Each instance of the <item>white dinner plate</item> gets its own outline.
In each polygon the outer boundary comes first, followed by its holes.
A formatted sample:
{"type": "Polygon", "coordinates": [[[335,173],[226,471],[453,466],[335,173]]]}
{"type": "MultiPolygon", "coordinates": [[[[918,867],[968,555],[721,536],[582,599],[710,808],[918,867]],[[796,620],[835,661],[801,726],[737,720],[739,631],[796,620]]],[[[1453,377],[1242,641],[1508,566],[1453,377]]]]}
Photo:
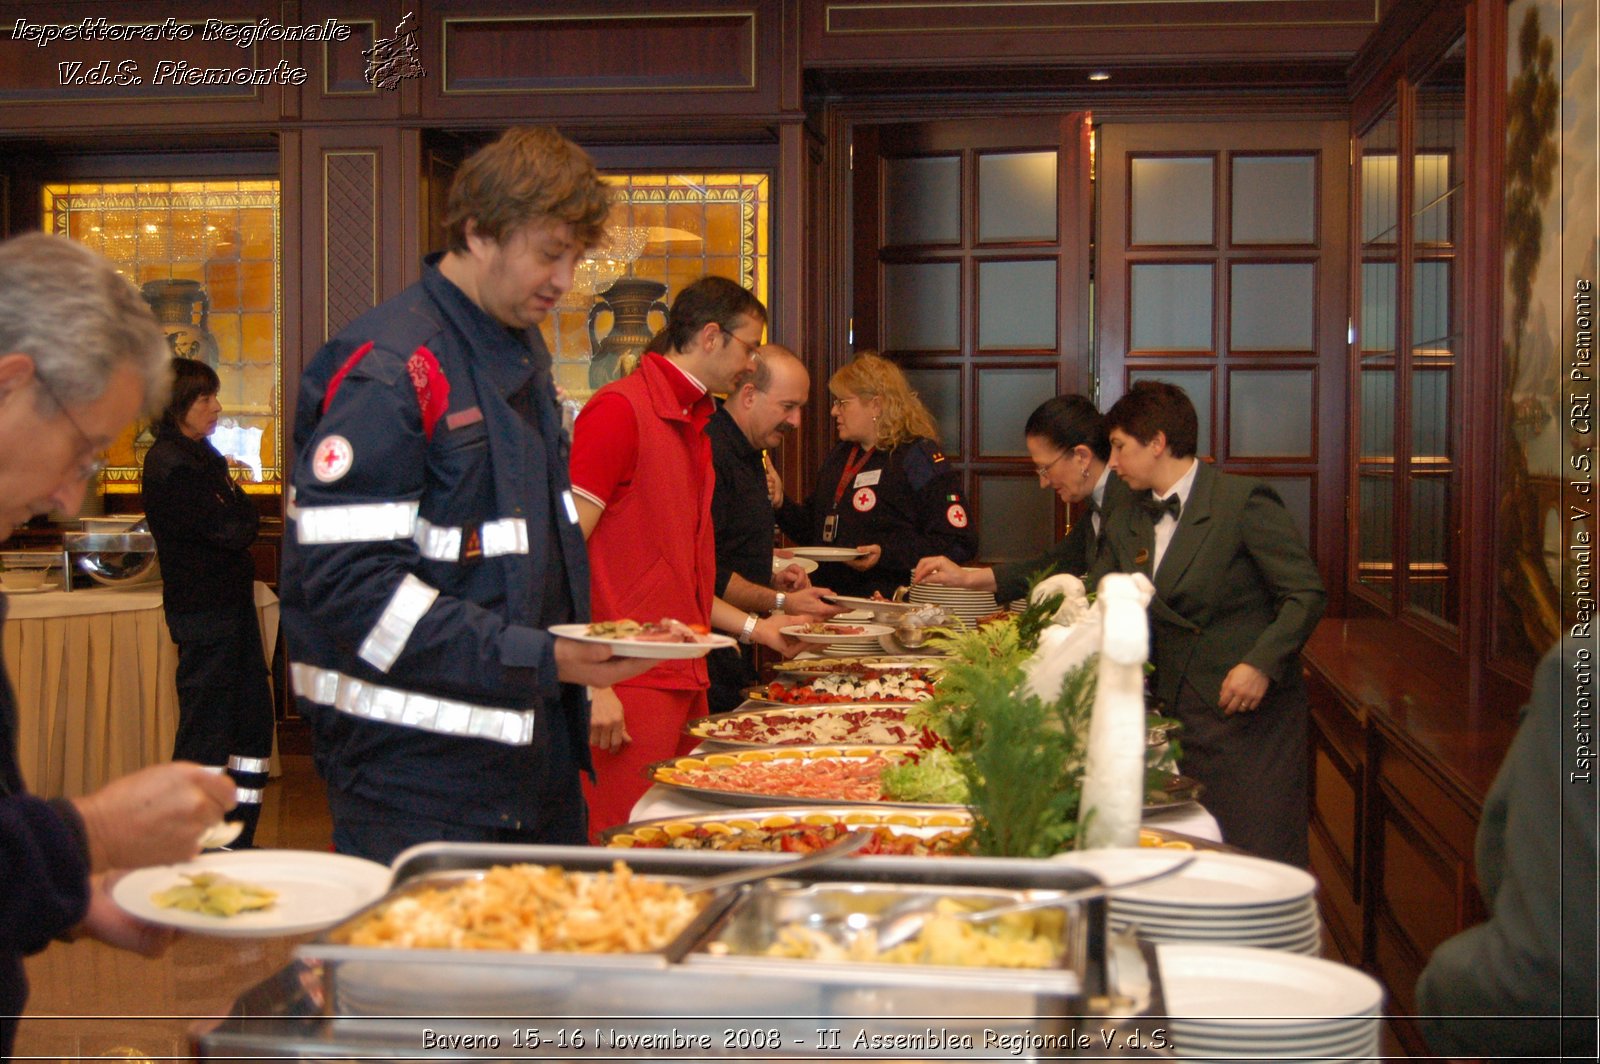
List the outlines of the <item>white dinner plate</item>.
{"type": "Polygon", "coordinates": [[[0,593],[7,595],[18,595],[33,594],[53,590],[59,590],[58,588],[42,586],[27,588],[0,588],[0,593]]]}
{"type": "MultiPolygon", "coordinates": [[[[1130,908],[1137,909],[1140,903],[1155,903],[1172,916],[1171,907],[1232,911],[1236,915],[1261,915],[1263,910],[1291,909],[1314,893],[1317,883],[1307,872],[1289,865],[1245,855],[1206,851],[1197,854],[1194,863],[1174,877],[1117,892],[1112,903],[1133,903],[1130,908]]],[[[1126,848],[1079,851],[1061,855],[1056,860],[1089,870],[1108,883],[1155,872],[1166,864],[1160,851],[1126,848]]]]}
{"type": "Polygon", "coordinates": [[[1159,944],[1156,951],[1167,1012],[1175,1021],[1181,1017],[1227,1017],[1214,1022],[1226,1026],[1268,1026],[1309,1024],[1331,1030],[1343,1029],[1355,1019],[1376,1013],[1384,998],[1381,985],[1364,973],[1335,962],[1273,950],[1193,944],[1159,944]]]}
{"type": "Polygon", "coordinates": [[[737,646],[737,642],[733,637],[714,632],[693,643],[665,642],[597,637],[588,635],[588,624],[563,624],[550,626],[549,631],[556,636],[610,647],[616,656],[666,660],[703,657],[714,649],[737,646]]]}
{"type": "Polygon", "coordinates": [[[781,572],[791,565],[797,565],[806,573],[814,572],[818,567],[818,563],[810,558],[802,557],[781,557],[774,554],[773,563],[773,573],[781,572]]]}
{"type": "Polygon", "coordinates": [[[821,561],[843,561],[856,559],[865,556],[863,552],[853,548],[820,546],[789,548],[795,557],[821,561]]]}
{"type": "Polygon", "coordinates": [[[806,631],[809,625],[793,625],[782,628],[781,633],[805,643],[825,645],[845,645],[852,644],[863,645],[893,631],[890,626],[875,624],[852,624],[847,627],[863,629],[858,633],[843,633],[831,631],[817,632],[806,631]]]}
{"type": "Polygon", "coordinates": [[[128,913],[147,922],[201,934],[226,937],[264,937],[294,935],[330,927],[384,895],[390,884],[391,872],[387,866],[352,856],[316,851],[254,849],[245,851],[208,853],[182,864],[151,867],[131,872],[119,880],[112,889],[113,900],[128,913]],[[186,882],[185,874],[211,872],[277,892],[278,897],[272,907],[227,918],[157,906],[151,896],[186,882]]]}
{"type": "Polygon", "coordinates": [[[918,609],[917,604],[840,595],[831,596],[833,602],[854,611],[864,611],[876,615],[892,616],[918,609]]]}

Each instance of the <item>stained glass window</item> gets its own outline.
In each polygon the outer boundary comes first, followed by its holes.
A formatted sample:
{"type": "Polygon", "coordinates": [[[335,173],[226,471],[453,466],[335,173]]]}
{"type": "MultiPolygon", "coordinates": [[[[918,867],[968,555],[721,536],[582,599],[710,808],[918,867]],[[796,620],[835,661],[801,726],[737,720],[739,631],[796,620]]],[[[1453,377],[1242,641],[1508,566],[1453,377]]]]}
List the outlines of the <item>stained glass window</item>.
{"type": "Polygon", "coordinates": [[[580,402],[601,384],[630,368],[647,339],[664,324],[664,308],[687,285],[709,273],[724,276],[750,289],[764,303],[769,300],[770,178],[765,173],[613,174],[605,175],[616,190],[617,202],[610,219],[610,246],[597,250],[582,267],[574,287],[543,326],[556,362],[557,380],[580,402]]]}
{"type": "MultiPolygon", "coordinates": [[[[180,182],[62,183],[43,187],[45,230],[70,236],[107,256],[151,305],[166,332],[173,354],[197,358],[211,365],[220,377],[223,415],[211,442],[235,464],[235,475],[252,493],[281,491],[281,274],[279,182],[265,179],[180,182]]],[[[143,455],[153,439],[147,426],[130,428],[111,448],[100,485],[106,493],[138,492],[143,455]]]]}

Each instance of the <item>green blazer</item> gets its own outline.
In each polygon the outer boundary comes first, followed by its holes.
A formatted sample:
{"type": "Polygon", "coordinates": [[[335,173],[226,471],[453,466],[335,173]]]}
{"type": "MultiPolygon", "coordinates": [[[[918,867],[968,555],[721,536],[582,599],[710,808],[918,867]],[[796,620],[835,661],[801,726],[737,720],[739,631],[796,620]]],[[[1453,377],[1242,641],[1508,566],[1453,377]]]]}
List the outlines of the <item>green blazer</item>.
{"type": "Polygon", "coordinates": [[[1091,574],[1090,588],[1108,571],[1141,572],[1152,578],[1157,593],[1150,606],[1158,695],[1171,707],[1184,683],[1209,705],[1217,705],[1223,678],[1241,661],[1262,670],[1273,684],[1267,698],[1284,689],[1300,689],[1297,656],[1324,611],[1326,596],[1320,575],[1288,511],[1270,486],[1252,478],[1220,473],[1202,461],[1159,571],[1153,574],[1154,526],[1148,511],[1136,501],[1113,514],[1104,531],[1102,552],[1091,574]]]}
{"type": "Polygon", "coordinates": [[[1102,533],[1097,535],[1088,516],[1074,524],[1068,534],[1043,555],[1026,561],[1006,563],[995,566],[996,597],[1001,606],[1028,593],[1030,580],[1042,572],[1051,575],[1064,573],[1081,577],[1093,569],[1099,558],[1105,530],[1109,529],[1112,516],[1129,505],[1135,494],[1114,471],[1108,475],[1102,502],[1102,533]]]}

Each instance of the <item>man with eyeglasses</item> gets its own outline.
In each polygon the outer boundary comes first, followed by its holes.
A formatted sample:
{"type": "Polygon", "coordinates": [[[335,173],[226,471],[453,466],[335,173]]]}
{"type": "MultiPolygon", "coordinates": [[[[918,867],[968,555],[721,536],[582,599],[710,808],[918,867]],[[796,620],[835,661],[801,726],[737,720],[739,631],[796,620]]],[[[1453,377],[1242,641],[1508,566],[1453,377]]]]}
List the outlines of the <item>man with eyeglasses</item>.
{"type": "MultiPolygon", "coordinates": [[[[711,444],[704,430],[715,408],[712,394],[730,394],[748,371],[766,325],[766,307],[750,292],[729,279],[709,275],[689,285],[675,297],[668,315],[665,355],[646,353],[633,373],[598,390],[575,421],[570,472],[581,526],[589,547],[593,619],[651,621],[669,617],[693,626],[718,628],[791,655],[799,646],[779,630],[794,620],[781,613],[762,619],[716,597],[716,564],[711,504],[714,485],[711,444]]],[[[596,782],[586,787],[592,833],[627,822],[633,806],[649,785],[642,771],[653,761],[689,751],[695,744],[683,735],[684,724],[707,714],[708,672],[703,658],[665,662],[630,680],[591,692],[591,742],[596,782]]]]}
{"type": "MultiPolygon", "coordinates": [[[[64,238],[32,234],[0,244],[0,541],[37,513],[75,513],[101,463],[99,455],[138,414],[159,407],[168,387],[167,348],[162,332],[136,291],[104,259],[64,238]]],[[[45,948],[53,939],[88,935],[112,945],[153,956],[164,950],[173,935],[129,916],[110,900],[105,872],[188,860],[198,852],[200,835],[233,805],[233,781],[190,763],[163,764],[128,775],[81,799],[45,800],[26,793],[14,747],[19,712],[9,682],[0,678],[0,1059],[9,1058],[27,988],[21,958],[45,948]]],[[[0,595],[0,625],[6,611],[0,595]]]]}

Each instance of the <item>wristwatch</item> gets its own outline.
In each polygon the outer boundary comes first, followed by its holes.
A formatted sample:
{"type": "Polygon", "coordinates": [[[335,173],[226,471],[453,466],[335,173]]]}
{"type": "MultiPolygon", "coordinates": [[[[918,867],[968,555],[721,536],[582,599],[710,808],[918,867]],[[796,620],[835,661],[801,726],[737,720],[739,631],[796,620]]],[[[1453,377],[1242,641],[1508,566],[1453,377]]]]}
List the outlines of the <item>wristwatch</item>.
{"type": "Polygon", "coordinates": [[[741,631],[738,637],[738,641],[742,644],[749,645],[752,641],[752,637],[758,623],[758,619],[755,613],[748,613],[741,631]]]}
{"type": "Polygon", "coordinates": [[[785,592],[777,592],[774,604],[770,612],[773,613],[780,613],[783,611],[787,597],[785,592]]]}

